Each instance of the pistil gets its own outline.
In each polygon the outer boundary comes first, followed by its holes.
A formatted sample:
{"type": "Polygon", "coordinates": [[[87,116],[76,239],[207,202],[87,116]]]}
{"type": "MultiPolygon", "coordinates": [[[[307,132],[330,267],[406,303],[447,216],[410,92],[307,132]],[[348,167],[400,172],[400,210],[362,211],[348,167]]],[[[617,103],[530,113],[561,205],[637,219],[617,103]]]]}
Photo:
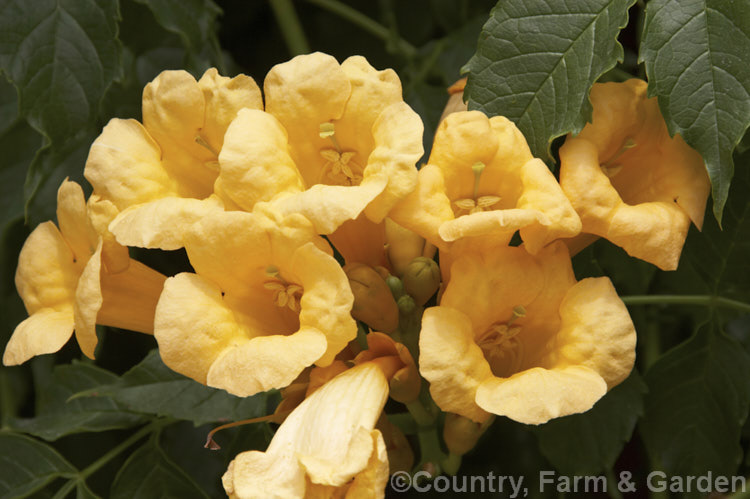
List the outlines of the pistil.
{"type": "Polygon", "coordinates": [[[454,203],[461,211],[467,211],[472,214],[488,209],[500,201],[500,197],[496,196],[478,196],[480,180],[486,165],[481,162],[477,162],[471,167],[474,174],[474,181],[472,198],[465,198],[456,200],[454,203]]]}

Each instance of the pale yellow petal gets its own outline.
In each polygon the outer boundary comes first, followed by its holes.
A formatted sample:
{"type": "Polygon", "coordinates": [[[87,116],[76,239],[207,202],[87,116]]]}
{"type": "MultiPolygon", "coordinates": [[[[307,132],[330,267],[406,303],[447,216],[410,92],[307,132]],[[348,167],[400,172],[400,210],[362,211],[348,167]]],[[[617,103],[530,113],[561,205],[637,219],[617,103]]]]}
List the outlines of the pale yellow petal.
{"type": "Polygon", "coordinates": [[[485,359],[481,349],[475,344],[471,321],[464,313],[452,308],[440,306],[427,309],[423,316],[419,340],[420,354],[419,361],[420,373],[430,384],[430,392],[435,402],[443,411],[457,413],[481,423],[489,418],[489,414],[474,402],[477,389],[485,380],[493,376],[489,365],[485,359]]]}
{"type": "Polygon", "coordinates": [[[317,232],[321,234],[330,234],[346,221],[356,219],[369,203],[383,192],[388,183],[388,179],[383,175],[374,175],[364,179],[359,186],[336,186],[317,184],[303,192],[278,199],[273,202],[274,208],[280,212],[286,214],[300,213],[313,223],[317,232]]]}
{"type": "Polygon", "coordinates": [[[308,477],[306,485],[305,499],[380,499],[384,497],[389,475],[389,464],[386,446],[382,435],[379,430],[374,430],[369,433],[372,441],[368,450],[371,451],[369,461],[365,469],[357,474],[350,483],[339,487],[331,485],[323,485],[311,482],[308,477]],[[372,448],[374,443],[374,451],[372,448]]]}
{"type": "Polygon", "coordinates": [[[86,204],[82,188],[76,183],[65,179],[58,190],[57,201],[57,215],[60,232],[78,259],[85,260],[89,258],[96,248],[98,238],[88,219],[86,204]]]}
{"type": "Polygon", "coordinates": [[[371,458],[373,452],[382,455],[381,446],[374,443],[372,431],[387,399],[388,383],[382,372],[374,363],[365,363],[341,373],[304,400],[287,418],[277,431],[266,452],[251,451],[238,454],[223,478],[225,490],[239,499],[272,497],[281,498],[306,496],[306,481],[328,484],[343,484],[372,467],[371,458]],[[307,477],[300,460],[308,464],[311,476],[307,477]],[[364,446],[365,434],[369,443],[364,446]]]}
{"type": "Polygon", "coordinates": [[[304,471],[293,456],[287,455],[281,456],[271,455],[258,451],[250,451],[239,454],[230,464],[227,471],[221,479],[226,492],[232,499],[298,499],[304,497],[306,492],[304,471]]]}
{"type": "Polygon", "coordinates": [[[324,355],[314,361],[321,366],[327,366],[333,361],[335,356],[357,335],[357,326],[351,314],[354,299],[345,273],[336,260],[316,247],[313,243],[307,243],[295,252],[289,264],[289,269],[304,289],[301,300],[300,323],[302,327],[313,327],[325,334],[327,345],[324,355]]]}
{"type": "Polygon", "coordinates": [[[273,115],[257,110],[245,109],[240,112],[227,131],[223,148],[219,156],[220,168],[219,180],[225,193],[244,210],[250,211],[258,201],[270,201],[281,194],[294,193],[304,190],[303,180],[289,154],[289,146],[286,132],[283,127],[273,115]]]}
{"type": "Polygon", "coordinates": [[[630,255],[654,264],[663,270],[673,270],[677,268],[690,223],[688,215],[674,203],[668,202],[649,202],[632,206],[623,204],[615,212],[610,221],[609,229],[605,237],[622,248],[630,255]]]}
{"type": "Polygon", "coordinates": [[[333,457],[324,453],[304,454],[298,454],[298,459],[313,483],[334,486],[343,486],[366,467],[373,451],[373,441],[370,430],[360,426],[353,431],[341,452],[337,448],[333,457]]]}
{"type": "Polygon", "coordinates": [[[101,238],[95,252],[88,261],[78,281],[76,290],[74,311],[75,319],[75,335],[82,352],[88,357],[93,359],[98,340],[96,333],[97,316],[103,302],[101,284],[101,277],[102,242],[101,238]]]}
{"type": "Polygon", "coordinates": [[[226,349],[249,341],[248,335],[244,327],[238,323],[232,311],[223,301],[221,291],[214,285],[197,275],[188,273],[181,273],[165,281],[164,288],[156,308],[154,320],[154,335],[159,345],[160,355],[165,364],[172,369],[201,383],[206,384],[208,372],[215,359],[226,349]]]}
{"type": "Polygon", "coordinates": [[[550,220],[546,215],[538,210],[522,209],[506,209],[502,210],[483,211],[463,216],[447,221],[440,225],[439,234],[444,241],[451,242],[467,237],[484,236],[482,235],[504,236],[509,242],[514,233],[523,227],[536,223],[549,226],[550,220]]]}
{"type": "Polygon", "coordinates": [[[216,195],[201,200],[192,198],[172,197],[166,197],[129,208],[118,214],[109,227],[110,231],[115,235],[119,243],[128,246],[174,250],[184,247],[183,237],[192,225],[210,214],[223,212],[223,205],[216,195]]]}
{"type": "Polygon", "coordinates": [[[441,247],[445,247],[445,241],[439,236],[439,228],[445,222],[454,219],[454,214],[451,208],[451,202],[446,193],[445,183],[442,171],[438,166],[429,164],[422,167],[418,173],[418,182],[415,190],[398,203],[391,212],[389,216],[400,225],[418,234],[434,245],[441,247]]]}
{"type": "Polygon", "coordinates": [[[524,186],[522,194],[516,206],[521,209],[537,210],[545,216],[548,223],[544,223],[544,219],[539,219],[534,223],[520,228],[520,234],[529,253],[535,254],[543,247],[555,239],[573,237],[581,231],[582,224],[578,215],[551,172],[541,160],[534,158],[524,164],[521,170],[521,178],[524,186]]]}
{"type": "Polygon", "coordinates": [[[85,167],[84,175],[94,188],[94,192],[113,203],[121,210],[133,205],[176,194],[177,187],[161,163],[161,149],[140,123],[135,120],[123,120],[114,118],[104,128],[101,135],[92,144],[85,167]]]}
{"type": "Polygon", "coordinates": [[[342,146],[361,152],[366,157],[377,145],[372,131],[373,125],[385,108],[394,103],[403,102],[401,84],[398,76],[392,69],[376,70],[363,56],[353,56],[348,58],[341,63],[341,68],[349,81],[351,86],[351,92],[343,114],[336,122],[336,133],[337,139],[342,146]]]}
{"type": "Polygon", "coordinates": [[[11,338],[7,343],[3,357],[3,364],[7,366],[19,365],[35,356],[56,352],[61,349],[70,338],[73,333],[74,325],[74,319],[72,307],[60,310],[46,308],[38,310],[16,327],[11,338]]]}
{"type": "Polygon", "coordinates": [[[476,390],[476,403],[485,410],[494,414],[506,416],[516,421],[526,424],[542,424],[554,418],[587,411],[607,392],[606,382],[593,370],[583,366],[570,366],[548,370],[541,368],[534,368],[522,371],[508,378],[491,378],[484,381],[476,390]]]}
{"type": "Polygon", "coordinates": [[[272,389],[280,389],[292,383],[303,370],[314,363],[326,351],[326,336],[318,329],[303,327],[298,331],[288,336],[277,335],[256,337],[246,341],[235,341],[216,358],[208,371],[206,385],[223,389],[237,396],[244,397],[272,389]]]}
{"type": "Polygon", "coordinates": [[[325,162],[318,153],[321,149],[330,148],[330,141],[319,137],[320,124],[340,119],[351,93],[351,85],[344,71],[335,59],[328,55],[317,52],[311,54],[298,56],[285,63],[274,66],[269,72],[264,82],[264,92],[266,100],[266,111],[274,115],[286,129],[291,147],[291,155],[307,185],[313,185],[319,181],[320,172],[325,162]]]}
{"type": "Polygon", "coordinates": [[[560,332],[555,336],[556,350],[542,362],[548,367],[579,365],[587,367],[598,373],[606,381],[609,390],[625,379],[631,372],[635,358],[636,332],[628,311],[607,277],[584,279],[570,288],[560,306],[562,325],[560,332]]]}
{"type": "Polygon", "coordinates": [[[198,83],[188,72],[182,70],[162,72],[144,88],[142,102],[143,125],[148,132],[161,148],[164,167],[179,185],[181,194],[187,197],[205,198],[209,195],[218,172],[206,165],[216,161],[216,150],[201,144],[199,138],[206,142],[201,133],[206,115],[206,107],[203,92],[198,83]]]}
{"type": "Polygon", "coordinates": [[[110,223],[112,222],[119,212],[116,206],[110,201],[102,198],[96,194],[92,194],[87,201],[87,210],[89,219],[94,229],[103,239],[102,261],[108,273],[116,273],[124,271],[130,263],[130,259],[127,247],[117,243],[115,237],[108,229],[110,223]]]}
{"type": "Polygon", "coordinates": [[[78,262],[57,228],[52,222],[43,222],[28,237],[20,253],[15,279],[16,288],[24,302],[27,311],[32,314],[41,308],[68,309],[72,312],[78,278],[86,261],[78,262]]]}
{"type": "Polygon", "coordinates": [[[396,102],[385,108],[378,117],[372,127],[372,132],[375,148],[369,155],[363,177],[363,184],[372,176],[385,176],[388,182],[383,192],[367,206],[365,213],[373,222],[380,222],[388,214],[395,204],[415,189],[417,181],[416,163],[424,153],[422,139],[424,126],[419,116],[404,102],[396,102]]]}
{"type": "Polygon", "coordinates": [[[263,104],[260,89],[251,77],[241,74],[233,78],[221,76],[215,68],[210,68],[203,75],[197,83],[203,93],[205,104],[205,119],[200,133],[207,142],[218,151],[222,150],[225,134],[229,125],[241,109],[245,108],[256,109],[263,109],[263,104]]]}

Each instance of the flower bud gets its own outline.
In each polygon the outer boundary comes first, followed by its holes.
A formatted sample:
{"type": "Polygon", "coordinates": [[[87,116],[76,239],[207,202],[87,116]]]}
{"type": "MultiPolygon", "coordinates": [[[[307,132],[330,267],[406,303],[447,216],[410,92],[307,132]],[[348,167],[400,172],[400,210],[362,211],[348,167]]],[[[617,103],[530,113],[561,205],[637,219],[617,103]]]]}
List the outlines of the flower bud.
{"type": "Polygon", "coordinates": [[[443,431],[443,437],[449,451],[453,454],[461,456],[474,448],[479,438],[491,424],[494,420],[494,416],[488,419],[483,423],[477,423],[466,417],[453,413],[446,413],[443,431]]]}
{"type": "Polygon", "coordinates": [[[438,289],[440,284],[440,270],[437,264],[434,260],[419,256],[411,261],[402,277],[405,289],[408,294],[414,298],[415,303],[421,306],[425,304],[435,293],[438,289]]]}
{"type": "Polygon", "coordinates": [[[401,314],[407,315],[411,314],[414,310],[416,306],[414,299],[408,294],[403,294],[398,300],[398,308],[401,314]]]}
{"type": "Polygon", "coordinates": [[[381,433],[385,442],[388,455],[389,473],[392,474],[401,471],[411,471],[414,461],[414,454],[408,440],[401,430],[390,422],[384,412],[379,419],[376,427],[381,433]]]}
{"type": "Polygon", "coordinates": [[[390,289],[393,296],[397,300],[404,295],[405,291],[403,283],[398,277],[391,275],[385,279],[386,283],[390,289]]]}
{"type": "Polygon", "coordinates": [[[468,78],[461,78],[448,88],[448,92],[450,96],[439,121],[442,122],[445,117],[455,112],[467,111],[468,107],[463,98],[464,89],[468,78]]]}
{"type": "Polygon", "coordinates": [[[402,276],[408,265],[413,259],[423,254],[425,244],[425,240],[417,234],[399,225],[387,217],[385,220],[385,229],[388,259],[395,275],[402,276]]]}
{"type": "Polygon", "coordinates": [[[351,314],[355,319],[363,321],[375,330],[391,333],[398,327],[399,309],[388,286],[385,281],[372,267],[359,263],[352,263],[343,267],[348,278],[354,297],[354,302],[351,314]]]}

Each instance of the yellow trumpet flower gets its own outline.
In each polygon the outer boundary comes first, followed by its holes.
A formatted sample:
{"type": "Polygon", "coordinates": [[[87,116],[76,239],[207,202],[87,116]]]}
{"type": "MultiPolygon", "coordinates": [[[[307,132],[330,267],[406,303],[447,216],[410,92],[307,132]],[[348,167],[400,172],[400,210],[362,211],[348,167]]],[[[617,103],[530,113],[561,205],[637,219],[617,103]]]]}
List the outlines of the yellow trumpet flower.
{"type": "Polygon", "coordinates": [[[679,135],[670,137],[656,99],[647,97],[646,81],[632,79],[622,83],[594,84],[590,94],[593,110],[592,121],[575,137],[569,136],[560,150],[560,185],[582,219],[583,232],[603,237],[622,248],[630,255],[652,263],[664,270],[676,270],[691,220],[700,229],[703,222],[705,206],[711,185],[700,154],[688,146],[679,135]]]}
{"type": "Polygon", "coordinates": [[[610,389],[628,377],[634,363],[636,335],[630,316],[608,278],[591,278],[576,282],[566,246],[556,241],[533,256],[520,247],[501,246],[463,254],[454,261],[451,276],[439,306],[425,310],[420,337],[420,373],[429,381],[432,397],[442,410],[458,414],[480,423],[486,421],[492,414],[503,415],[525,424],[541,424],[553,418],[586,411],[610,389]]]}

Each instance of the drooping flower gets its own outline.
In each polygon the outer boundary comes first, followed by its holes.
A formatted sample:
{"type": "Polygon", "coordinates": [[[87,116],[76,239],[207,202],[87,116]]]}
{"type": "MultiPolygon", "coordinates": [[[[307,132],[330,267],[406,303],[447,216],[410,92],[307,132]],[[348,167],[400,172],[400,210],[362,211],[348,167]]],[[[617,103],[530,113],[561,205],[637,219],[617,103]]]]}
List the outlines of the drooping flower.
{"type": "Polygon", "coordinates": [[[507,244],[518,229],[528,251],[535,253],[555,238],[575,236],[580,230],[580,221],[552,174],[542,161],[533,157],[522,134],[510,121],[503,117],[488,118],[482,113],[475,111],[449,113],[438,128],[429,162],[419,170],[417,188],[395,207],[390,216],[399,224],[419,234],[442,250],[450,250],[453,242],[487,240],[492,239],[495,244],[507,244]]]}
{"type": "Polygon", "coordinates": [[[297,57],[271,69],[264,82],[266,104],[265,111],[247,109],[239,112],[237,119],[229,126],[219,159],[221,168],[218,185],[237,206],[249,212],[258,201],[273,201],[277,209],[285,213],[300,213],[313,222],[318,233],[326,234],[347,260],[376,265],[384,263],[384,230],[381,223],[394,204],[412,191],[416,183],[416,161],[422,156],[422,123],[418,115],[403,101],[400,81],[393,70],[376,71],[362,56],[350,57],[340,64],[331,56],[316,53],[297,57]]]}
{"type": "Polygon", "coordinates": [[[700,230],[711,185],[700,154],[688,146],[679,135],[670,137],[656,99],[647,97],[647,83],[641,80],[632,79],[622,83],[594,84],[590,96],[593,107],[592,121],[575,137],[569,136],[560,150],[560,184],[581,218],[584,232],[601,236],[620,246],[632,256],[645,260],[665,270],[676,269],[691,220],[700,230]]]}
{"type": "Polygon", "coordinates": [[[313,364],[325,366],[356,336],[356,324],[350,314],[353,298],[345,273],[333,257],[328,243],[317,235],[311,223],[300,214],[283,215],[263,204],[258,204],[253,213],[223,212],[205,216],[187,231],[184,240],[188,256],[196,273],[181,273],[167,280],[156,310],[155,333],[162,359],[171,368],[204,384],[224,389],[236,395],[246,396],[273,388],[281,388],[292,382],[304,368],[313,364]]]}
{"type": "Polygon", "coordinates": [[[119,213],[110,227],[119,242],[131,246],[167,249],[182,248],[181,236],[187,226],[207,213],[223,209],[223,201],[229,201],[221,192],[214,194],[214,184],[219,174],[218,155],[222,148],[226,130],[241,108],[263,109],[260,90],[251,77],[240,75],[232,79],[220,76],[215,69],[208,69],[198,82],[186,71],[164,71],[145,87],[143,95],[143,125],[135,120],[112,119],[92,145],[85,169],[85,175],[94,188],[94,194],[114,204],[119,213]]]}
{"type": "Polygon", "coordinates": [[[95,325],[102,324],[147,333],[152,333],[154,311],[165,277],[142,264],[128,258],[126,251],[97,232],[97,221],[105,217],[103,205],[93,202],[87,206],[82,189],[77,183],[65,180],[57,192],[57,215],[59,228],[51,221],[42,223],[30,234],[21,251],[15,280],[17,289],[30,316],[18,325],[6,347],[3,359],[5,365],[20,364],[35,356],[58,351],[69,339],[74,331],[78,344],[85,355],[93,359],[97,341],[95,325]]]}
{"type": "Polygon", "coordinates": [[[383,498],[388,477],[389,467],[384,440],[380,432],[374,429],[388,396],[388,378],[375,362],[365,362],[338,375],[313,393],[294,409],[277,431],[266,452],[250,451],[241,453],[231,462],[222,480],[226,492],[232,499],[321,497],[383,498]]]}
{"type": "Polygon", "coordinates": [[[628,313],[608,278],[589,278],[576,282],[567,249],[562,242],[555,242],[533,256],[520,247],[499,247],[464,253],[454,261],[450,279],[439,306],[425,310],[420,337],[420,372],[429,381],[432,397],[442,410],[459,414],[482,423],[492,414],[503,415],[522,423],[541,424],[553,418],[586,411],[611,388],[626,378],[633,366],[636,334],[628,313]]]}

